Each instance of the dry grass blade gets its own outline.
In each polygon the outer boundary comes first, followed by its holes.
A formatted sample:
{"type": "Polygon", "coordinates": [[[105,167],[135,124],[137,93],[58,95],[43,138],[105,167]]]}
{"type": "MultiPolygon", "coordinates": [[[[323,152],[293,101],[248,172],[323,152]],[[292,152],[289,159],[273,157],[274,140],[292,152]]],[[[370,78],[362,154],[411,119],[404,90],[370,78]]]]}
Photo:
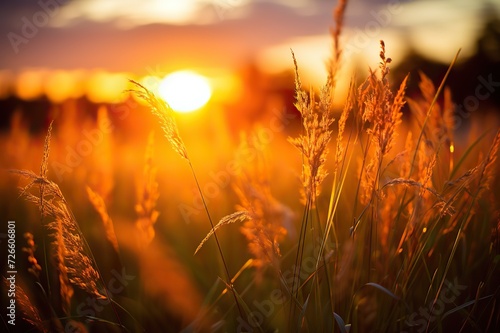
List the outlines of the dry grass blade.
{"type": "Polygon", "coordinates": [[[448,181],[444,184],[451,187],[456,186],[461,183],[467,181],[468,181],[475,175],[479,168],[479,166],[476,166],[468,170],[456,179],[454,180],[448,181]]]}
{"type": "Polygon", "coordinates": [[[177,125],[173,115],[173,111],[165,101],[159,98],[145,87],[139,83],[133,80],[130,80],[139,90],[130,90],[143,99],[149,104],[151,113],[157,117],[166,137],[171,144],[173,149],[182,157],[187,160],[189,160],[185,145],[179,134],[177,125]]]}
{"type": "Polygon", "coordinates": [[[435,189],[425,186],[421,183],[411,179],[400,178],[396,178],[391,180],[384,184],[381,188],[382,189],[388,186],[401,185],[403,185],[415,187],[419,188],[420,190],[427,191],[431,193],[435,196],[441,201],[445,202],[445,200],[435,189]]]}
{"type": "Polygon", "coordinates": [[[105,203],[102,197],[98,193],[94,192],[91,188],[87,186],[86,190],[89,200],[95,209],[99,214],[101,218],[106,234],[107,239],[112,245],[116,252],[119,252],[118,241],[115,232],[113,222],[108,213],[106,207],[105,203]]]}
{"type": "Polygon", "coordinates": [[[214,227],[206,236],[201,242],[195,251],[194,255],[195,254],[199,251],[206,241],[221,227],[225,225],[226,225],[239,222],[243,222],[252,218],[249,212],[247,211],[239,211],[226,216],[219,221],[214,227]]]}

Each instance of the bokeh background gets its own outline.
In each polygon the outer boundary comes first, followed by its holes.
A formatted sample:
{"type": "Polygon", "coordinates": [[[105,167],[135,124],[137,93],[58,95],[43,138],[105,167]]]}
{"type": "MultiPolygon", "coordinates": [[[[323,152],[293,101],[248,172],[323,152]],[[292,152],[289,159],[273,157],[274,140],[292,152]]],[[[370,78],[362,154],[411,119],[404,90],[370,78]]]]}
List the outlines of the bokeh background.
{"type": "MultiPolygon", "coordinates": [[[[59,184],[95,253],[109,253],[110,245],[103,241],[103,227],[87,198],[85,187],[89,186],[102,196],[116,225],[132,226],[137,217],[135,207],[143,183],[146,148],[150,133],[154,131],[155,150],[153,157],[160,193],[157,208],[160,214],[155,228],[163,256],[169,257],[173,277],[185,282],[192,291],[190,303],[168,303],[174,321],[194,317],[202,302],[202,296],[217,278],[219,267],[199,256],[193,256],[194,249],[209,229],[196,187],[186,163],[169,147],[158,125],[140,100],[125,91],[131,88],[128,80],[133,79],[154,90],[165,76],[179,70],[194,70],[208,81],[212,90],[211,98],[203,107],[190,113],[175,115],[185,142],[215,221],[232,212],[236,202],[227,170],[235,155],[242,132],[261,134],[268,154],[273,194],[291,209],[291,216],[301,216],[300,192],[289,192],[289,188],[300,188],[301,159],[298,153],[287,141],[287,136],[298,133],[300,125],[299,115],[294,106],[294,78],[291,48],[295,54],[304,85],[319,88],[326,78],[325,64],[332,50],[330,30],[333,25],[332,12],[337,2],[327,0],[19,0],[0,2],[0,145],[1,153],[0,202],[3,220],[18,220],[19,235],[26,230],[40,235],[38,210],[18,197],[19,179],[7,173],[8,169],[40,170],[44,138],[50,121],[54,120],[49,163],[49,177],[59,184]],[[276,118],[284,125],[278,130],[271,130],[276,118]]],[[[365,78],[369,68],[378,68],[380,39],[385,41],[387,53],[392,59],[392,83],[398,87],[405,74],[410,73],[408,96],[414,96],[418,93],[419,70],[429,76],[437,86],[457,51],[461,49],[460,57],[447,82],[457,106],[456,140],[468,142],[483,131],[497,129],[500,104],[500,1],[439,0],[391,1],[352,0],[348,5],[342,39],[344,58],[334,105],[341,111],[351,77],[365,78]],[[477,99],[477,88],[489,81],[487,98],[477,99]],[[476,127],[471,127],[472,119],[477,119],[476,127]]],[[[224,249],[235,272],[248,255],[244,249],[244,238],[235,228],[221,231],[224,249]]],[[[116,265],[116,257],[97,255],[98,263],[106,267],[116,265]]],[[[135,236],[124,227],[117,231],[124,243],[135,236]]],[[[293,240],[297,231],[290,225],[287,232],[293,240]]],[[[208,243],[207,253],[216,253],[215,244],[208,243]]]]}

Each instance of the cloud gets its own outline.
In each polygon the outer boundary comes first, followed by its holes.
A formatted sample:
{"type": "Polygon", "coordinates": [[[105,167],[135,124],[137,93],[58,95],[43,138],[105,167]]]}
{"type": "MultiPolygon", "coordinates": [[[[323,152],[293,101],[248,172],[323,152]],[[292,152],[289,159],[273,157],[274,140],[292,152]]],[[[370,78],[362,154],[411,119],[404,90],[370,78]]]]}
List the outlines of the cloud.
{"type": "Polygon", "coordinates": [[[63,27],[81,20],[87,20],[101,22],[115,22],[119,27],[131,28],[137,26],[157,23],[164,24],[186,25],[189,24],[204,24],[211,23],[232,13],[236,13],[241,9],[249,4],[251,0],[137,0],[76,0],[69,3],[61,9],[61,13],[53,23],[53,25],[63,27]]]}
{"type": "Polygon", "coordinates": [[[237,19],[247,16],[253,7],[265,4],[272,4],[290,9],[301,15],[313,15],[318,13],[322,7],[322,2],[307,0],[123,0],[119,1],[113,0],[87,0],[85,1],[72,1],[65,5],[56,19],[52,22],[53,26],[65,27],[81,20],[87,20],[101,22],[114,22],[121,28],[131,28],[137,26],[157,23],[162,24],[184,25],[193,24],[208,24],[227,19],[237,19]]]}
{"type": "Polygon", "coordinates": [[[484,1],[450,0],[423,0],[404,4],[402,12],[394,20],[394,26],[407,34],[408,41],[416,51],[433,60],[447,63],[451,60],[458,49],[462,48],[461,57],[468,57],[475,53],[475,43],[483,28],[484,15],[486,10],[500,11],[500,3],[484,1]]]}

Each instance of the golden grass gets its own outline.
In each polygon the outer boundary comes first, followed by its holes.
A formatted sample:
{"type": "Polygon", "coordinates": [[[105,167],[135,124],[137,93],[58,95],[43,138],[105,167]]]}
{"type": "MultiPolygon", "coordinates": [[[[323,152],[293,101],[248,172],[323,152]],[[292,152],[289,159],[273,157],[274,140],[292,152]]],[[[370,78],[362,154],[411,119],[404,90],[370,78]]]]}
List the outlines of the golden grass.
{"type": "Polygon", "coordinates": [[[155,235],[154,225],[159,217],[159,213],[156,209],[157,201],[159,197],[158,184],[156,181],[156,176],[157,170],[153,163],[154,147],[154,134],[152,131],[148,137],[148,141],[145,154],[145,160],[142,184],[138,189],[137,202],[135,206],[135,211],[137,215],[137,219],[135,223],[137,229],[140,235],[138,241],[141,246],[147,246],[153,239],[155,235]]]}
{"type": "Polygon", "coordinates": [[[146,101],[150,107],[151,113],[156,116],[164,132],[165,136],[170,143],[173,149],[184,159],[189,160],[186,148],[182,139],[179,134],[177,125],[173,113],[174,112],[164,100],[158,97],[138,82],[131,80],[131,83],[135,85],[137,89],[131,91],[137,94],[138,96],[146,101]]]}
{"type": "MultiPolygon", "coordinates": [[[[229,283],[232,279],[229,269],[218,238],[214,224],[203,193],[190,158],[188,156],[187,150],[182,139],[179,134],[177,124],[173,115],[173,111],[165,101],[159,98],[145,87],[138,83],[132,80],[129,81],[139,89],[129,91],[134,93],[148,103],[150,112],[157,118],[164,132],[165,137],[170,143],[173,149],[184,159],[188,162],[194,179],[196,183],[205,211],[211,227],[210,233],[213,234],[223,265],[224,271],[226,278],[226,283],[229,283]]],[[[246,317],[241,307],[235,290],[231,288],[235,303],[241,316],[246,317]]],[[[147,231],[151,237],[152,228],[150,228],[147,231]]]]}
{"type": "MultiPolygon", "coordinates": [[[[49,158],[52,122],[44,142],[40,175],[24,170],[13,171],[29,181],[20,194],[40,210],[42,235],[50,237],[53,268],[35,258],[34,235],[26,235],[29,277],[46,289],[52,313],[41,311],[22,293],[24,319],[40,331],[47,332],[47,316],[58,332],[62,323],[71,323],[91,332],[91,321],[103,330],[128,328],[132,331],[190,330],[197,332],[224,330],[235,331],[244,324],[255,331],[336,332],[459,331],[495,331],[499,326],[497,281],[500,229],[498,198],[498,151],[500,147],[500,131],[487,143],[488,132],[465,143],[455,142],[452,96],[443,79],[438,87],[422,72],[419,78],[420,97],[406,98],[409,75],[393,85],[385,42],[380,41],[380,64],[377,70],[370,70],[360,84],[352,77],[347,99],[335,125],[332,104],[342,58],[340,38],[347,1],[341,1],[333,15],[336,25],[331,31],[333,47],[325,85],[317,91],[303,88],[299,72],[299,59],[292,53],[295,81],[296,106],[302,118],[300,135],[287,140],[299,151],[296,157],[286,155],[272,144],[266,146],[246,135],[240,144],[255,155],[252,161],[238,160],[239,170],[218,186],[217,199],[206,191],[207,177],[215,170],[203,169],[198,179],[169,105],[134,80],[134,93],[144,99],[161,127],[169,145],[188,163],[195,185],[162,168],[175,162],[159,153],[153,162],[155,144],[153,134],[149,135],[144,155],[141,148],[133,152],[134,167],[141,175],[134,191],[126,168],[114,185],[112,180],[101,189],[85,188],[89,202],[99,214],[107,236],[102,240],[92,234],[95,224],[88,222],[85,236],[69,206],[83,194],[76,188],[72,200],[66,200],[59,185],[49,179],[49,158]],[[186,227],[175,213],[180,188],[192,186],[211,225],[205,233],[196,221],[186,227]],[[99,271],[86,237],[97,247],[107,240],[114,246],[113,260],[99,271]],[[92,315],[78,313],[78,306],[88,298],[114,305],[92,315]],[[108,283],[116,267],[125,268],[131,277],[114,292],[108,283]],[[450,303],[441,300],[451,280],[465,286],[450,303]],[[301,174],[300,185],[280,181],[293,169],[301,174]],[[216,241],[218,257],[205,244],[211,237],[216,241]],[[413,115],[408,122],[401,120],[407,107],[413,115]],[[212,210],[222,217],[217,224],[212,223],[212,210]],[[431,312],[435,320],[423,317],[423,310],[431,312]],[[117,200],[109,211],[104,202],[117,200]],[[239,222],[239,233],[229,226],[239,222]],[[298,167],[292,161],[302,158],[298,167]],[[329,160],[332,148],[336,154],[329,160]]],[[[110,140],[102,150],[104,155],[113,151],[110,140]]],[[[98,120],[108,115],[100,110],[98,120]]],[[[286,142],[286,130],[279,138],[286,142]]]]}
{"type": "MultiPolygon", "coordinates": [[[[279,245],[285,238],[287,232],[284,226],[289,224],[292,217],[292,212],[288,207],[281,203],[273,196],[271,188],[271,181],[268,176],[269,171],[266,169],[267,160],[260,151],[258,144],[255,140],[251,140],[249,136],[243,136],[239,150],[252,149],[256,151],[256,157],[252,163],[241,162],[242,169],[233,182],[233,189],[239,200],[237,208],[242,211],[248,211],[252,217],[244,222],[240,230],[247,240],[249,251],[253,258],[252,262],[253,266],[257,268],[256,277],[257,281],[261,280],[264,267],[270,264],[274,267],[279,266],[279,261],[281,254],[279,245]]],[[[244,155],[236,153],[240,156],[244,155]]]]}
{"type": "Polygon", "coordinates": [[[249,212],[245,211],[240,211],[233,213],[226,216],[221,219],[215,226],[205,237],[200,243],[196,249],[195,252],[195,255],[210,237],[216,232],[216,230],[225,225],[241,222],[251,219],[251,216],[249,212]]]}
{"type": "Polygon", "coordinates": [[[113,222],[110,217],[107,211],[105,203],[102,197],[91,189],[87,185],[86,190],[89,200],[95,209],[99,214],[101,218],[104,228],[106,232],[106,237],[112,245],[116,252],[119,252],[118,242],[115,234],[113,222]]]}
{"type": "Polygon", "coordinates": [[[100,278],[98,271],[94,267],[94,262],[86,253],[83,236],[75,219],[58,185],[47,179],[48,163],[52,126],[51,122],[45,139],[42,162],[39,176],[30,171],[16,170],[11,171],[28,179],[30,183],[21,189],[21,194],[28,201],[38,205],[43,224],[43,218],[48,218],[52,220],[45,225],[53,240],[54,249],[54,258],[59,284],[61,306],[64,313],[69,314],[71,301],[74,292],[73,286],[78,287],[99,298],[107,298],[97,289],[97,282],[100,278]],[[30,192],[36,187],[39,193],[38,197],[30,192]]]}
{"type": "Polygon", "coordinates": [[[30,265],[29,269],[28,267],[28,272],[34,276],[37,280],[40,276],[40,275],[42,268],[39,264],[37,258],[35,257],[36,245],[34,241],[34,238],[32,234],[28,232],[27,231],[24,235],[25,241],[26,239],[27,246],[22,248],[22,251],[28,255],[28,262],[30,265]]]}
{"type": "Polygon", "coordinates": [[[43,216],[54,220],[45,225],[51,232],[57,246],[57,258],[60,263],[67,271],[71,283],[100,298],[104,296],[98,291],[96,282],[99,281],[99,274],[94,267],[93,260],[86,254],[85,245],[79,227],[67,205],[66,201],[57,184],[47,179],[42,178],[29,171],[12,171],[30,180],[30,184],[22,188],[22,195],[29,201],[38,204],[40,208],[43,207],[43,216]],[[44,189],[42,200],[43,204],[40,204],[40,198],[29,192],[33,187],[39,187],[44,189]]]}
{"type": "Polygon", "coordinates": [[[333,78],[329,78],[326,84],[321,90],[319,99],[317,102],[312,90],[308,93],[304,91],[302,85],[295,56],[292,51],[295,70],[296,107],[301,114],[304,132],[297,138],[289,138],[290,142],[300,151],[304,159],[305,163],[303,164],[302,177],[303,188],[302,197],[303,205],[310,202],[313,206],[317,197],[320,193],[320,187],[327,174],[325,168],[326,156],[329,150],[328,145],[332,135],[332,131],[330,127],[334,120],[332,109],[333,78]]]}

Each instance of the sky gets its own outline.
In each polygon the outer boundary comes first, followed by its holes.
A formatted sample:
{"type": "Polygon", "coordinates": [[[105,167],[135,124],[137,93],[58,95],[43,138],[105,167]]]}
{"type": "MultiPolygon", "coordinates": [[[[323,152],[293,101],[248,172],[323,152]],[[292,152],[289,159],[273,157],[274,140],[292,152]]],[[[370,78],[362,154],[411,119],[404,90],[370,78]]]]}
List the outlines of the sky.
{"type": "MultiPolygon", "coordinates": [[[[38,0],[0,1],[0,75],[0,82],[17,77],[27,70],[96,70],[133,73],[140,75],[162,74],[178,69],[190,68],[208,72],[234,68],[253,61],[263,70],[272,73],[292,68],[290,49],[293,49],[302,68],[311,76],[320,77],[324,72],[324,64],[330,51],[329,29],[332,25],[332,11],[337,1],[325,0],[38,0]]],[[[358,59],[374,66],[377,62],[379,39],[385,39],[388,52],[397,63],[411,47],[434,60],[449,63],[458,49],[462,47],[462,56],[466,57],[474,53],[474,40],[480,32],[485,13],[495,12],[500,16],[500,1],[488,0],[469,1],[465,0],[354,0],[349,3],[346,14],[344,40],[345,56],[347,60],[358,59]]]]}

